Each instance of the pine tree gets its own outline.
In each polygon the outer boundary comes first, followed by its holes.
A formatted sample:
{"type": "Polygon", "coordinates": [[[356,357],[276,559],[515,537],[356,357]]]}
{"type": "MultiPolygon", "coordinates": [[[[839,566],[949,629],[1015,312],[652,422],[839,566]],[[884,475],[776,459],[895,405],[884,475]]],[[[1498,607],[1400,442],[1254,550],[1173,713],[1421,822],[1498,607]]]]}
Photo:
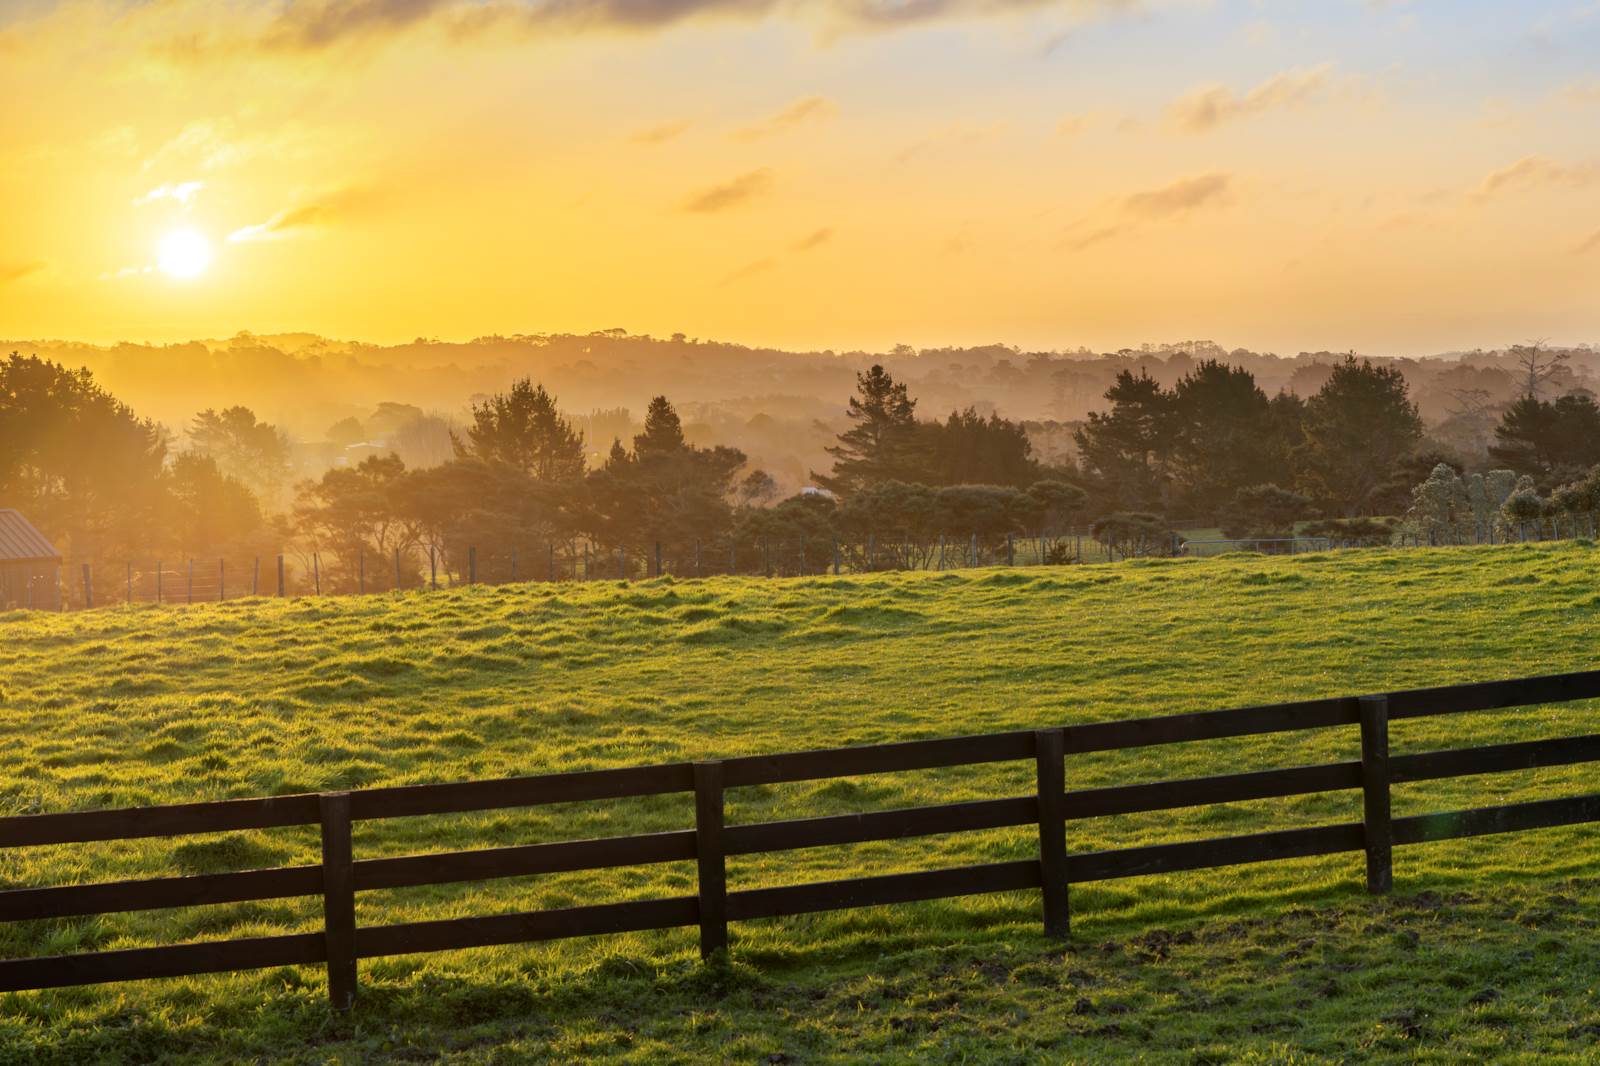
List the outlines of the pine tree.
{"type": "Polygon", "coordinates": [[[565,481],[581,477],[587,467],[583,436],[557,409],[555,400],[542,385],[534,386],[528,378],[514,383],[510,392],[497,394],[482,403],[473,405],[473,425],[469,428],[467,441],[455,441],[458,455],[505,463],[524,471],[541,481],[565,481]]]}
{"type": "Polygon", "coordinates": [[[825,449],[834,459],[831,475],[811,475],[819,485],[844,497],[870,485],[896,479],[916,481],[919,446],[914,400],[909,398],[906,385],[894,381],[881,365],[875,365],[868,371],[857,375],[857,395],[849,399],[848,416],[855,425],[838,436],[839,444],[825,449]]]}

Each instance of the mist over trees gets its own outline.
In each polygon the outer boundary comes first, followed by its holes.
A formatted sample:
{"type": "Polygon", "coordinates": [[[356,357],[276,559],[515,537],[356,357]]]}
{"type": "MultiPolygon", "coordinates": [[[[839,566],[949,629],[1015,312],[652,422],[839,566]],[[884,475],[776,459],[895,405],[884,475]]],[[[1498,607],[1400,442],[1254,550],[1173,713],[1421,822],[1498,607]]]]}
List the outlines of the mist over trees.
{"type": "MultiPolygon", "coordinates": [[[[107,388],[97,372],[15,353],[0,366],[0,505],[18,506],[74,556],[109,559],[248,551],[268,556],[286,545],[327,557],[330,582],[348,581],[350,560],[426,548],[451,561],[478,545],[533,562],[553,550],[642,556],[656,546],[680,563],[710,543],[804,542],[821,560],[833,538],[879,538],[902,553],[955,550],[992,558],[1006,537],[1077,527],[1133,551],[1179,527],[1218,526],[1238,538],[1287,535],[1310,524],[1361,539],[1416,511],[1416,492],[1443,466],[1461,478],[1505,471],[1520,485],[1501,504],[1571,514],[1600,458],[1600,410],[1588,385],[1600,375],[1594,351],[1526,345],[1443,360],[1374,360],[1320,353],[1282,359],[1199,344],[1110,353],[1022,353],[1009,348],[897,350],[871,361],[859,353],[786,353],[608,332],[588,337],[492,338],[471,345],[339,346],[313,338],[239,338],[178,353],[213,366],[206,401],[161,424],[107,388]],[[260,368],[312,398],[327,382],[362,377],[336,405],[310,399],[280,422],[241,399],[278,395],[260,368]],[[551,378],[578,383],[573,396],[530,374],[447,401],[530,353],[561,359],[551,378]],[[505,361],[442,375],[426,358],[468,352],[505,361]],[[671,379],[674,387],[651,393],[637,422],[629,406],[646,383],[671,379]],[[417,381],[439,386],[432,400],[409,402],[417,381]],[[401,353],[382,376],[363,360],[401,353]],[[395,390],[358,407],[354,398],[382,386],[395,390]]],[[[116,377],[153,349],[92,350],[116,377]]],[[[158,382],[169,371],[144,363],[158,382]]]]}

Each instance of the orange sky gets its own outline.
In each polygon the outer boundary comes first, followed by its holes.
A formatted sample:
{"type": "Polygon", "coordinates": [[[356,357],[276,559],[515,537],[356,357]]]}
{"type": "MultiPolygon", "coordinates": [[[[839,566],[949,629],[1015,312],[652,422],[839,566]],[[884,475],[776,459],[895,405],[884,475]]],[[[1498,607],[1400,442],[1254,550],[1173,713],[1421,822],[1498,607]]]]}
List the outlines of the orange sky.
{"type": "Polygon", "coordinates": [[[1282,352],[1326,348],[1414,354],[1527,340],[1600,341],[1600,164],[1600,7],[1592,3],[1156,0],[363,0],[347,3],[160,0],[13,1],[0,16],[0,88],[14,105],[0,111],[0,336],[160,341],[290,329],[377,340],[609,328],[811,347],[1001,342],[1102,348],[1196,337],[1282,352]],[[161,242],[180,230],[210,243],[210,265],[186,280],[161,269],[161,242]]]}

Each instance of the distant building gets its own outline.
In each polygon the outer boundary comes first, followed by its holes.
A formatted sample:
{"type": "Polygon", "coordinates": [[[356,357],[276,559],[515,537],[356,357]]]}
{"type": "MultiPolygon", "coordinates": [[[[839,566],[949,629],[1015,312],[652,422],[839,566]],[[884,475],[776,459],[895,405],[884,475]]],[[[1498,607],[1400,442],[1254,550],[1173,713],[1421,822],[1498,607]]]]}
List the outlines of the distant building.
{"type": "Polygon", "coordinates": [[[59,578],[62,556],[40,532],[15,509],[0,509],[0,609],[30,608],[45,609],[60,609],[59,578]]]}

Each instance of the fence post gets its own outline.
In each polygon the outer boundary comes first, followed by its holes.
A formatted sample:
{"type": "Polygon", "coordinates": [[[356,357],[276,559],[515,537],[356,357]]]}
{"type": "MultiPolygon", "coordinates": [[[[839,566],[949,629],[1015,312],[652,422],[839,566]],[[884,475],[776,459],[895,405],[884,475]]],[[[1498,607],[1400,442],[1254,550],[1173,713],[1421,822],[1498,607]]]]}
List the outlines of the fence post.
{"type": "Polygon", "coordinates": [[[348,792],[320,794],[324,918],[329,998],[333,1010],[344,1011],[352,1006],[356,990],[357,968],[355,949],[353,854],[351,831],[351,798],[348,792]]]}
{"type": "Polygon", "coordinates": [[[315,594],[321,596],[320,575],[320,553],[314,551],[313,556],[314,588],[315,594]]]}
{"type": "Polygon", "coordinates": [[[552,582],[556,581],[555,551],[553,542],[547,542],[549,580],[552,582]]]}
{"type": "Polygon", "coordinates": [[[627,572],[626,549],[624,545],[619,547],[619,571],[618,576],[619,580],[627,580],[627,572]]]}
{"type": "Polygon", "coordinates": [[[193,603],[193,560],[192,558],[187,561],[186,578],[186,601],[189,605],[193,603]]]}
{"type": "Polygon", "coordinates": [[[693,769],[695,789],[696,845],[698,872],[698,896],[701,954],[704,959],[727,947],[726,888],[726,867],[722,838],[724,818],[723,763],[715,762],[695,762],[693,769]]]}
{"type": "Polygon", "coordinates": [[[694,545],[694,558],[695,576],[698,578],[702,576],[702,551],[700,539],[696,538],[694,545]]]}
{"type": "Polygon", "coordinates": [[[806,548],[804,535],[799,537],[799,576],[806,576],[806,548]]]}
{"type": "Polygon", "coordinates": [[[259,587],[259,556],[253,557],[253,564],[251,588],[251,596],[254,597],[258,595],[259,587]]]}
{"type": "Polygon", "coordinates": [[[654,541],[654,560],[653,564],[654,568],[653,576],[660,577],[662,573],[662,551],[660,541],[654,541]]]}
{"type": "Polygon", "coordinates": [[[394,552],[394,575],[395,579],[394,584],[395,591],[398,592],[402,590],[402,577],[401,556],[400,549],[396,548],[394,552]]]}
{"type": "Polygon", "coordinates": [[[765,577],[772,577],[772,572],[770,552],[770,542],[768,537],[762,536],[763,571],[765,577]]]}
{"type": "Polygon", "coordinates": [[[837,536],[834,536],[832,544],[833,568],[833,576],[839,576],[841,569],[841,555],[839,542],[837,536]]]}
{"type": "Polygon", "coordinates": [[[286,596],[286,576],[284,556],[280,554],[277,557],[277,583],[278,595],[280,598],[286,596]]]}
{"type": "Polygon", "coordinates": [[[477,555],[475,546],[469,546],[469,556],[468,560],[469,564],[468,584],[476,584],[477,572],[477,555]]]}
{"type": "Polygon", "coordinates": [[[84,563],[81,567],[82,580],[85,609],[91,609],[93,605],[93,592],[91,571],[89,563],[84,563]]]}
{"type": "Polygon", "coordinates": [[[365,595],[365,554],[363,548],[358,551],[358,595],[365,595]]]}
{"type": "Polygon", "coordinates": [[[219,558],[219,589],[218,598],[219,602],[225,602],[225,558],[219,558]]]}
{"type": "Polygon", "coordinates": [[[126,598],[127,604],[131,606],[133,602],[132,566],[131,561],[126,564],[126,598]]]}
{"type": "Polygon", "coordinates": [[[1363,789],[1363,814],[1368,892],[1375,894],[1387,893],[1392,888],[1392,843],[1387,696],[1360,696],[1361,758],[1363,789]]]}
{"type": "Polygon", "coordinates": [[[729,575],[735,575],[737,572],[737,547],[735,542],[730,537],[728,571],[729,575]]]}
{"type": "Polygon", "coordinates": [[[591,558],[590,545],[586,540],[584,544],[583,580],[587,581],[590,576],[591,558]]]}
{"type": "Polygon", "coordinates": [[[159,606],[163,601],[163,562],[158,559],[156,571],[156,601],[159,606]]]}
{"type": "Polygon", "coordinates": [[[1007,567],[1015,567],[1015,558],[1014,543],[1012,535],[1009,531],[1006,535],[1006,551],[1007,567]]]}
{"type": "Polygon", "coordinates": [[[945,567],[945,535],[940,534],[938,544],[938,552],[937,571],[943,571],[945,567]]]}
{"type": "Polygon", "coordinates": [[[1044,922],[1046,936],[1064,940],[1070,933],[1069,894],[1065,831],[1064,731],[1059,729],[1035,731],[1038,817],[1044,922]]]}
{"type": "Polygon", "coordinates": [[[518,579],[518,554],[517,549],[514,545],[511,550],[510,567],[510,579],[512,583],[516,583],[518,579]]]}
{"type": "Polygon", "coordinates": [[[975,567],[979,566],[978,543],[978,539],[976,533],[970,534],[970,547],[969,566],[975,567]]]}
{"type": "Polygon", "coordinates": [[[429,551],[430,573],[430,588],[437,589],[437,568],[436,547],[430,544],[429,551]]]}

